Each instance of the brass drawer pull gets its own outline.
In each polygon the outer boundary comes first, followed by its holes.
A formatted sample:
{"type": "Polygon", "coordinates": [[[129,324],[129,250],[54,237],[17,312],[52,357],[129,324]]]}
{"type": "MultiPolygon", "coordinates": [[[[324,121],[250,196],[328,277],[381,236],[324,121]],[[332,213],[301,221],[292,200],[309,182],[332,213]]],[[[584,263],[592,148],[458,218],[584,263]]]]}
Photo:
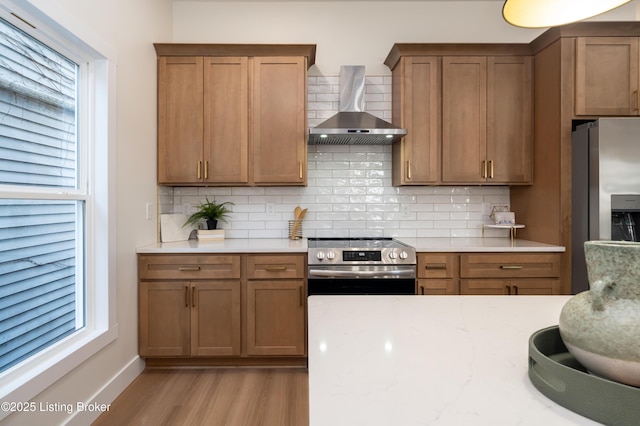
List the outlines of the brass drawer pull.
{"type": "Polygon", "coordinates": [[[189,272],[200,271],[201,268],[198,266],[194,266],[190,267],[179,267],[179,271],[184,272],[189,272]]]}
{"type": "Polygon", "coordinates": [[[190,287],[186,286],[184,288],[184,295],[185,307],[188,307],[189,305],[188,296],[189,292],[189,288],[190,287]]]}
{"type": "Polygon", "coordinates": [[[493,179],[494,177],[494,165],[493,160],[489,160],[489,178],[493,179]]]}
{"type": "Polygon", "coordinates": [[[523,266],[521,265],[501,265],[500,268],[506,270],[518,270],[523,268],[523,266]]]}
{"type": "Polygon", "coordinates": [[[285,266],[268,266],[270,267],[265,267],[265,270],[270,272],[283,271],[284,271],[288,268],[285,266]]]}
{"type": "Polygon", "coordinates": [[[191,291],[192,291],[191,295],[192,307],[195,307],[196,305],[196,291],[197,291],[195,287],[192,287],[191,291]]]}
{"type": "Polygon", "coordinates": [[[202,161],[198,161],[197,172],[197,179],[200,180],[202,175],[202,161]]]}
{"type": "Polygon", "coordinates": [[[410,180],[412,179],[411,170],[411,160],[407,161],[407,179],[410,180]]]}
{"type": "Polygon", "coordinates": [[[445,263],[434,263],[432,264],[427,264],[425,265],[425,269],[430,270],[442,270],[447,269],[447,264],[445,263]]]}
{"type": "Polygon", "coordinates": [[[482,178],[487,178],[487,161],[485,160],[483,160],[481,165],[482,171],[482,178]]]}

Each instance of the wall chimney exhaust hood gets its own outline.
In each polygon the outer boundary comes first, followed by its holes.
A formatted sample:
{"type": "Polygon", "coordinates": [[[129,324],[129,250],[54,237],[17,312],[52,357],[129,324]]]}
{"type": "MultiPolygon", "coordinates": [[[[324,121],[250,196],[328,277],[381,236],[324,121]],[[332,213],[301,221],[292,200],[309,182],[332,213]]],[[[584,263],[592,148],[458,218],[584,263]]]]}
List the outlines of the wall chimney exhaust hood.
{"type": "Polygon", "coordinates": [[[334,144],[345,145],[349,144],[382,145],[391,144],[406,135],[407,131],[364,111],[365,71],[364,66],[341,66],[339,85],[340,97],[339,112],[314,128],[309,129],[308,145],[323,144],[329,145],[334,144]]]}

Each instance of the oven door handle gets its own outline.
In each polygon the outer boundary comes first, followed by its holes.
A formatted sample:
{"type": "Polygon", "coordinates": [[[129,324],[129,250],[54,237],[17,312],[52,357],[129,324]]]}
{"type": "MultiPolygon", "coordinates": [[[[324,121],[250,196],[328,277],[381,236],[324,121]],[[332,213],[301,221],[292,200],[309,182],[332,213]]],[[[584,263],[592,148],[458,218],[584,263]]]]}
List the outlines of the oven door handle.
{"type": "Polygon", "coordinates": [[[337,278],[356,277],[366,277],[387,276],[391,275],[399,277],[415,278],[415,270],[389,270],[385,271],[367,270],[336,270],[314,269],[309,269],[309,278],[316,277],[333,277],[337,278]]]}

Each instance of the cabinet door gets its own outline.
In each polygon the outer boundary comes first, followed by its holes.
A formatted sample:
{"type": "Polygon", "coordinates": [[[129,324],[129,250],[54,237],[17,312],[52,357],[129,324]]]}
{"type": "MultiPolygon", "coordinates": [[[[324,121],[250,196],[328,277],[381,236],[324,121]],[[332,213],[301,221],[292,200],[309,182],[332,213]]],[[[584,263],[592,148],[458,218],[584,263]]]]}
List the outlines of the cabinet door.
{"type": "Polygon", "coordinates": [[[241,352],[241,318],[240,281],[219,281],[217,282],[201,282],[192,284],[190,297],[191,311],[191,356],[239,356],[241,352]]]}
{"type": "Polygon", "coordinates": [[[408,130],[407,135],[393,145],[393,185],[412,185],[436,183],[440,178],[440,111],[440,58],[435,56],[402,57],[400,64],[393,70],[393,121],[397,125],[408,130]]]}
{"type": "Polygon", "coordinates": [[[509,283],[509,289],[512,295],[556,295],[560,294],[560,280],[556,278],[548,278],[546,279],[531,279],[511,280],[509,283]]]}
{"type": "Polygon", "coordinates": [[[204,61],[204,154],[203,179],[205,183],[232,183],[247,184],[249,179],[248,174],[249,144],[248,133],[249,129],[248,58],[244,57],[206,57],[204,61]]]}
{"type": "Polygon", "coordinates": [[[487,170],[486,155],[486,94],[487,74],[486,57],[463,56],[465,57],[443,57],[442,88],[442,180],[446,183],[482,183],[486,181],[487,170]]]}
{"type": "Polygon", "coordinates": [[[253,113],[251,130],[253,149],[253,180],[257,184],[305,185],[306,181],[307,144],[306,139],[307,126],[306,115],[306,59],[302,57],[254,57],[253,62],[252,109],[253,113]]]}
{"type": "Polygon", "coordinates": [[[203,98],[202,94],[203,86],[203,59],[199,57],[159,57],[158,62],[158,184],[169,184],[197,183],[202,182],[203,174],[203,98]]]}
{"type": "Polygon", "coordinates": [[[532,140],[533,136],[532,125],[533,88],[532,81],[532,58],[527,56],[502,56],[488,58],[487,71],[487,169],[487,182],[491,183],[512,184],[524,184],[531,183],[532,177],[532,140]]]}
{"type": "Polygon", "coordinates": [[[249,280],[247,284],[246,335],[246,345],[247,355],[305,355],[305,297],[304,280],[293,280],[271,281],[249,280]]]}
{"type": "Polygon", "coordinates": [[[464,279],[460,281],[460,295],[545,295],[560,294],[559,287],[561,281],[557,278],[546,278],[544,279],[512,279],[508,280],[492,279],[464,279]]]}
{"type": "Polygon", "coordinates": [[[510,289],[508,286],[509,282],[508,280],[494,279],[460,279],[460,295],[510,295],[510,289]]]}
{"type": "Polygon", "coordinates": [[[139,352],[141,356],[183,356],[189,354],[189,340],[190,320],[189,293],[190,285],[186,282],[149,282],[141,281],[139,285],[139,352]]]}
{"type": "Polygon", "coordinates": [[[418,295],[459,295],[458,280],[450,279],[418,279],[418,295]]]}
{"type": "Polygon", "coordinates": [[[629,37],[577,37],[576,44],[575,105],[575,115],[638,115],[638,79],[639,46],[637,38],[629,37]]]}

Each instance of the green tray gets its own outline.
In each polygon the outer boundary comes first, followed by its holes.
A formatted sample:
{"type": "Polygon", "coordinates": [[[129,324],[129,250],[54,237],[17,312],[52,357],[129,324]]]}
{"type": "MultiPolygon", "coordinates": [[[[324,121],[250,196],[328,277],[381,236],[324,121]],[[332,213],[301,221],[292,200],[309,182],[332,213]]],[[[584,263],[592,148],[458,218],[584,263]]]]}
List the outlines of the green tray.
{"type": "Polygon", "coordinates": [[[630,425],[637,426],[640,422],[640,388],[633,387],[589,374],[568,351],[561,338],[558,326],[553,326],[535,332],[529,339],[529,377],[534,386],[547,397],[566,408],[588,418],[604,424],[614,426],[621,425],[630,425]]]}

